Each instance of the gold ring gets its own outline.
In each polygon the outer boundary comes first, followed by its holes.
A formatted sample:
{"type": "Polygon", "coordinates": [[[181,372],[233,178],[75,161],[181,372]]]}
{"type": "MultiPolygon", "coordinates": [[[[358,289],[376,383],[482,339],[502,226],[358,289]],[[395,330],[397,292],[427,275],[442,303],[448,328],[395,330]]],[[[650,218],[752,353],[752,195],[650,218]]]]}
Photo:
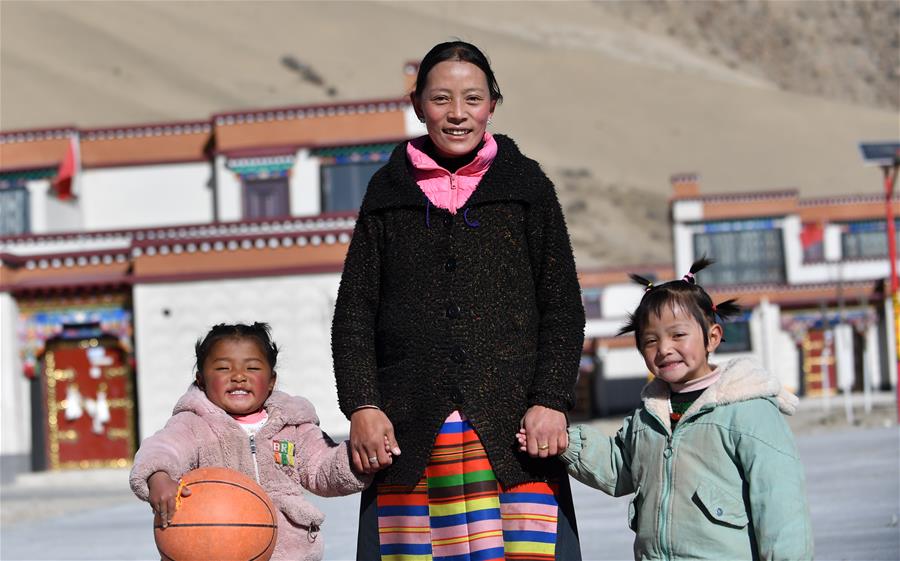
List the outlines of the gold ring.
{"type": "Polygon", "coordinates": [[[543,444],[538,447],[540,451],[541,450],[545,450],[549,449],[549,444],[543,444]]]}

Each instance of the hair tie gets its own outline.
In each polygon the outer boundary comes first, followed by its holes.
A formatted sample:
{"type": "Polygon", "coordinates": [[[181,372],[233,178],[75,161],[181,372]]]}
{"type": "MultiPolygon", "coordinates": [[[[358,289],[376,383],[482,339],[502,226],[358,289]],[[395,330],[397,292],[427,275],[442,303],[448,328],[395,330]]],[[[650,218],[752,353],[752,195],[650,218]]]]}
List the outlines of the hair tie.
{"type": "Polygon", "coordinates": [[[645,289],[645,293],[650,291],[653,287],[653,283],[652,282],[648,282],[646,287],[645,289]]]}
{"type": "Polygon", "coordinates": [[[682,280],[690,284],[695,284],[694,274],[690,272],[686,274],[685,274],[682,280]]]}
{"type": "Polygon", "coordinates": [[[717,312],[717,307],[715,303],[713,303],[712,306],[712,310],[714,313],[715,315],[717,312]]]}

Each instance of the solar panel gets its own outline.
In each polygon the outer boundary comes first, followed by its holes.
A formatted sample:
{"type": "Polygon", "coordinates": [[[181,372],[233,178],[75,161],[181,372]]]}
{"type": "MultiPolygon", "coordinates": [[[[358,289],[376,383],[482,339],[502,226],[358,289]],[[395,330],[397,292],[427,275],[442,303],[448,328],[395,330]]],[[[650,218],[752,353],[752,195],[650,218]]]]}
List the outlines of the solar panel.
{"type": "Polygon", "coordinates": [[[892,166],[900,164],[900,142],[861,142],[859,145],[862,157],[866,164],[870,165],[887,166],[892,166]]]}

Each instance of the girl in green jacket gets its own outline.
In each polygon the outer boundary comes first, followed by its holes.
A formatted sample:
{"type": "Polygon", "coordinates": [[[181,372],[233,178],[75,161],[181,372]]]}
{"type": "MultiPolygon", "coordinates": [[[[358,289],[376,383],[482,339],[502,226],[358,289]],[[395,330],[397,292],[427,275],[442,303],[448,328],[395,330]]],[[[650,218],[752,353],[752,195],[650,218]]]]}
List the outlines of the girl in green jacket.
{"type": "Polygon", "coordinates": [[[740,310],[733,300],[714,305],[709,295],[696,283],[693,275],[711,263],[704,258],[694,264],[684,278],[657,286],[638,276],[631,277],[647,287],[643,298],[621,333],[634,332],[638,350],[654,378],[642,391],[643,406],[628,417],[614,439],[584,425],[569,428],[569,446],[561,456],[571,476],[614,497],[634,493],[628,512],[628,524],[636,534],[634,549],[635,559],[784,560],[812,559],[812,538],[802,464],[791,432],[781,413],[793,414],[798,399],[781,387],[781,383],[751,358],[737,358],[715,366],[707,360],[722,340],[723,330],[718,321],[734,315],[740,310]]]}

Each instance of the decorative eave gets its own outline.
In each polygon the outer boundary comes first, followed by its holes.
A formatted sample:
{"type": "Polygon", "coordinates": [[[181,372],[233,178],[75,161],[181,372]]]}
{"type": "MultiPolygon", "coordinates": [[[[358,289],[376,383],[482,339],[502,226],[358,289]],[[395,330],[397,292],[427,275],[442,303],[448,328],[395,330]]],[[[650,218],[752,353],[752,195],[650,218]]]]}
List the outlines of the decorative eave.
{"type": "Polygon", "coordinates": [[[412,105],[407,97],[320,105],[297,106],[263,110],[222,113],[213,116],[216,153],[231,154],[244,150],[282,149],[288,147],[320,146],[345,144],[352,145],[383,141],[385,139],[406,138],[406,110],[412,105]]]}
{"type": "MultiPolygon", "coordinates": [[[[852,195],[814,198],[799,200],[798,211],[802,222],[819,222],[823,223],[832,222],[879,219],[884,220],[886,203],[884,195],[874,194],[852,195]]],[[[892,197],[891,203],[895,213],[900,214],[900,192],[892,197]]]]}
{"type": "Polygon", "coordinates": [[[206,153],[213,127],[209,121],[185,121],[176,122],[84,129],[81,133],[81,147],[82,167],[88,168],[111,167],[173,163],[183,163],[204,161],[209,157],[206,153]]]}
{"type": "Polygon", "coordinates": [[[64,157],[71,136],[77,135],[77,129],[73,127],[59,127],[44,129],[10,131],[0,132],[0,173],[18,172],[27,170],[57,167],[64,157]]]}
{"type": "Polygon", "coordinates": [[[779,190],[770,190],[746,192],[726,193],[717,193],[692,196],[683,196],[673,200],[673,202],[692,201],[701,201],[707,203],[740,203],[784,199],[798,199],[800,192],[796,189],[781,189],[779,190]]]}
{"type": "Polygon", "coordinates": [[[276,232],[301,232],[330,229],[352,229],[355,223],[356,212],[339,212],[311,216],[261,220],[167,226],[148,228],[65,232],[45,234],[32,234],[0,237],[0,252],[4,251],[18,255],[30,255],[44,251],[54,245],[78,243],[84,244],[81,250],[89,249],[92,245],[106,243],[123,244],[123,247],[130,247],[132,240],[207,238],[276,232]]]}
{"type": "Polygon", "coordinates": [[[702,209],[700,213],[702,221],[724,220],[757,217],[772,217],[783,216],[796,213],[798,206],[798,191],[794,189],[773,191],[762,191],[754,193],[739,193],[703,195],[672,199],[672,206],[692,203],[701,205],[702,209]]]}
{"type": "Polygon", "coordinates": [[[117,288],[130,285],[129,270],[131,265],[128,250],[103,250],[91,252],[77,252],[24,257],[7,254],[0,254],[0,292],[10,292],[18,294],[93,290],[117,288]]]}
{"type": "Polygon", "coordinates": [[[132,277],[135,284],[188,281],[290,275],[294,274],[340,272],[353,231],[348,229],[337,229],[295,233],[288,232],[226,237],[199,241],[195,239],[181,240],[147,240],[135,243],[132,252],[134,267],[132,277]]]}
{"type": "Polygon", "coordinates": [[[629,277],[630,273],[654,275],[663,282],[674,278],[674,266],[670,263],[665,264],[644,264],[629,266],[620,266],[605,268],[597,268],[578,270],[578,276],[580,284],[584,289],[601,288],[608,285],[634,282],[629,277]]]}
{"type": "Polygon", "coordinates": [[[881,297],[876,293],[877,279],[873,280],[799,284],[790,285],[782,284],[768,284],[717,286],[704,286],[715,302],[735,298],[741,306],[750,307],[757,305],[764,299],[784,307],[797,307],[818,306],[822,304],[833,305],[838,301],[839,295],[847,302],[858,302],[861,298],[867,301],[881,297]]]}
{"type": "Polygon", "coordinates": [[[265,122],[300,120],[310,118],[381,113],[400,110],[412,104],[408,97],[339,102],[326,104],[297,105],[275,108],[247,110],[217,113],[212,116],[212,120],[217,127],[224,127],[265,122]]]}
{"type": "Polygon", "coordinates": [[[16,293],[40,291],[80,290],[100,285],[110,287],[136,284],[340,272],[356,219],[352,215],[342,214],[279,221],[188,226],[117,232],[120,240],[127,240],[127,246],[113,249],[95,249],[26,255],[0,252],[0,291],[16,293]]]}

